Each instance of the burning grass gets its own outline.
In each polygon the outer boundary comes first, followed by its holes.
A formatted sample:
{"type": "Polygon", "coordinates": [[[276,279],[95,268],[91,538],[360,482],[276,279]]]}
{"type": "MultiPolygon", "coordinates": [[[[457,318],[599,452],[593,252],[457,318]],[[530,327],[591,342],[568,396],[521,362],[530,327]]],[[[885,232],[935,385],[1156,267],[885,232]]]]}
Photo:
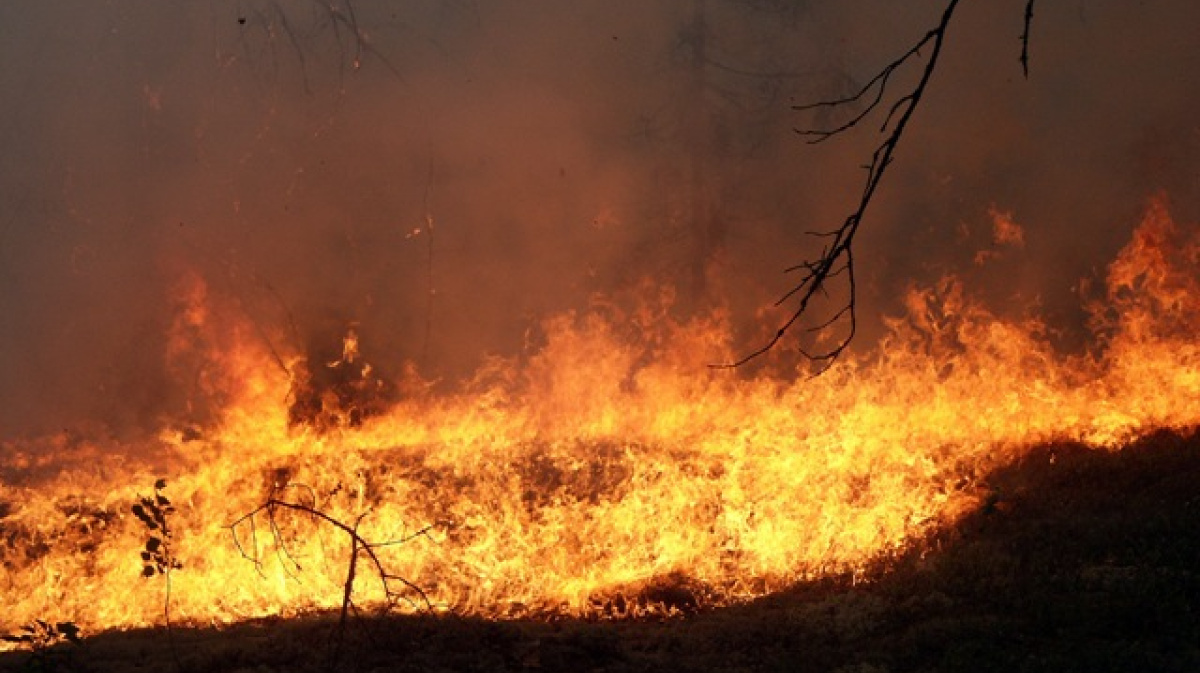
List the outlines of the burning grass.
{"type": "MultiPolygon", "coordinates": [[[[843,361],[819,377],[735,377],[702,365],[730,359],[729,336],[720,316],[673,323],[660,304],[625,312],[608,305],[586,315],[555,316],[543,325],[544,343],[516,360],[494,360],[456,394],[435,395],[414,371],[386,384],[387,395],[371,392],[369,411],[356,400],[382,385],[347,337],[340,359],[310,363],[301,351],[267,347],[234,311],[210,309],[220,301],[194,276],[183,280],[169,356],[204,363],[196,380],[207,400],[221,402],[219,420],[173,424],[144,446],[110,446],[85,434],[9,442],[0,446],[0,559],[8,602],[0,629],[10,632],[36,619],[81,625],[87,634],[163,623],[165,610],[177,623],[218,625],[265,618],[291,618],[351,605],[398,620],[398,614],[433,609],[399,623],[439,633],[458,618],[585,624],[614,617],[634,620],[696,614],[741,615],[742,606],[771,606],[771,595],[830,585],[838,643],[877,633],[904,615],[886,593],[858,605],[855,583],[889,586],[880,564],[918,578],[929,551],[949,543],[941,531],[963,531],[980,517],[1014,520],[1012,495],[1001,476],[1041,455],[1035,446],[1086,447],[1067,450],[1082,465],[1152,432],[1183,431],[1200,423],[1200,246],[1194,233],[1180,232],[1159,202],[1109,269],[1106,297],[1092,308],[1097,346],[1091,353],[1064,357],[1047,343],[1044,326],[1035,320],[1003,321],[968,300],[952,279],[928,291],[914,291],[874,357],[843,361]],[[138,491],[164,476],[172,511],[171,558],[181,566],[167,578],[142,577],[143,523],[130,509],[146,495],[138,491]],[[347,582],[347,561],[370,546],[378,573],[347,582]],[[323,394],[310,384],[321,378],[285,375],[337,367],[336,386],[323,394]],[[303,494],[303,509],[260,507],[277,494],[303,494]],[[321,421],[297,423],[298,409],[321,421]]],[[[975,560],[992,583],[1016,572],[1039,571],[1000,553],[975,560]]],[[[1086,575],[1100,583],[1122,581],[1116,571],[1097,560],[1086,575]]],[[[602,634],[598,648],[637,659],[602,634]]],[[[698,617],[679,629],[703,629],[721,616],[698,617]]],[[[477,627],[515,634],[549,627],[477,627]]]]}
{"type": "MultiPolygon", "coordinates": [[[[674,619],[522,619],[498,621],[454,615],[395,615],[354,620],[348,632],[348,655],[333,670],[454,671],[854,671],[1053,671],[1057,673],[1143,670],[1192,671],[1200,664],[1200,631],[1193,613],[1200,602],[1200,499],[1193,488],[1200,478],[1200,439],[1193,433],[1159,432],[1116,451],[1098,451],[1078,443],[1051,443],[1031,448],[1021,459],[985,476],[986,505],[902,553],[853,574],[836,575],[798,583],[770,595],[731,607],[698,609],[674,619]]],[[[186,628],[175,633],[184,671],[329,671],[329,650],[338,630],[336,616],[312,615],[304,618],[252,620],[232,626],[186,628]]],[[[61,669],[118,672],[170,669],[172,657],[161,627],[103,634],[55,648],[61,669]]],[[[697,589],[679,578],[657,590],[687,597],[697,589]]],[[[0,666],[21,670],[30,654],[0,654],[0,666]]]]}

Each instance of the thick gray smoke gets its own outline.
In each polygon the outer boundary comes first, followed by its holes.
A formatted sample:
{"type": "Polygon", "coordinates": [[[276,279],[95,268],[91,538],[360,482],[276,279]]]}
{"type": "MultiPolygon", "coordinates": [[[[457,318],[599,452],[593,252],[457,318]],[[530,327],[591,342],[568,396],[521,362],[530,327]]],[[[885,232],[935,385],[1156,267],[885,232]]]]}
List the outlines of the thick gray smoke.
{"type": "MultiPolygon", "coordinates": [[[[856,201],[864,163],[877,140],[871,123],[848,137],[809,147],[792,129],[839,120],[791,110],[793,104],[847,95],[934,24],[944,2],[757,0],[571,1],[194,0],[16,1],[0,4],[0,437],[99,422],[116,432],[152,430],[165,417],[189,414],[186,386],[164,364],[165,335],[173,318],[171,292],[183,272],[196,272],[265,331],[301,350],[335,349],[346,325],[357,324],[365,354],[388,374],[411,360],[429,375],[452,379],[469,371],[485,354],[517,351],[527,329],[548,313],[585,306],[597,291],[621,296],[647,277],[678,287],[681,313],[726,304],[746,327],[747,350],[757,345],[754,313],[789,287],[781,269],[813,253],[820,241],[804,234],[839,223],[856,201]]],[[[1018,62],[1023,2],[963,3],[940,69],[859,236],[860,308],[866,320],[891,309],[905,287],[952,271],[967,275],[998,303],[1017,309],[1037,300],[1069,324],[1078,278],[1097,273],[1126,237],[1148,195],[1164,188],[1182,219],[1198,219],[1199,89],[1192,72],[1200,55],[1200,5],[1184,0],[1038,2],[1032,34],[1030,80],[1022,79],[1018,62]],[[1026,229],[1026,245],[975,265],[976,252],[990,244],[990,208],[1008,212],[1026,229]]]]}

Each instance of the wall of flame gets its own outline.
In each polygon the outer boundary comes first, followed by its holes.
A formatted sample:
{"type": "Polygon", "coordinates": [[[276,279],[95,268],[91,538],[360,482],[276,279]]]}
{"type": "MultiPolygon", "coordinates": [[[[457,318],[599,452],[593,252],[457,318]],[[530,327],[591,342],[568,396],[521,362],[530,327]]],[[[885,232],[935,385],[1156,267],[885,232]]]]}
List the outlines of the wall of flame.
{"type": "Polygon", "coordinates": [[[867,563],[916,544],[929,530],[950,524],[989,496],[988,471],[1016,461],[1034,444],[1067,440],[1110,451],[1150,430],[1194,428],[1200,417],[1200,229],[1175,226],[1163,198],[1150,203],[1131,240],[1107,268],[1107,286],[1089,305],[1096,347],[1074,355],[1055,351],[1040,320],[1005,321],[990,314],[953,278],[909,295],[907,314],[895,317],[876,353],[841,360],[820,376],[746,376],[702,366],[728,358],[732,347],[721,314],[676,323],[663,310],[657,292],[636,312],[607,307],[549,318],[543,325],[544,344],[518,358],[492,360],[455,394],[437,393],[411,369],[396,385],[403,392],[387,412],[323,432],[288,423],[289,379],[263,338],[196,274],[180,277],[170,356],[190,363],[208,397],[225,401],[215,421],[202,427],[171,427],[136,448],[69,433],[0,444],[1,632],[37,618],[75,622],[90,631],[163,623],[165,606],[175,622],[212,623],[340,606],[352,546],[346,531],[301,510],[254,511],[273,497],[312,508],[354,529],[372,548],[391,580],[360,561],[351,597],[360,606],[403,610],[426,609],[418,588],[433,609],[496,617],[557,614],[617,616],[682,609],[652,590],[665,583],[686,589],[689,605],[720,605],[759,596],[803,579],[863,569],[867,563]],[[150,533],[129,508],[162,477],[173,506],[171,548],[182,567],[163,577],[142,577],[140,553],[150,533]]]}

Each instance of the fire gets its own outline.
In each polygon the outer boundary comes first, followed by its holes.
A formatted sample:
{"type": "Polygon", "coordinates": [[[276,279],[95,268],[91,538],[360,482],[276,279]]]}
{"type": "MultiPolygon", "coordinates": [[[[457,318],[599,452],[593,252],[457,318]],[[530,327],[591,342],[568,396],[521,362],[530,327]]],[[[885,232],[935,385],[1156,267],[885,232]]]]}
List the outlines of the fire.
{"type": "Polygon", "coordinates": [[[992,221],[992,248],[978,251],[974,258],[974,264],[982,265],[992,259],[1000,256],[1000,249],[1005,247],[1020,248],[1024,247],[1025,241],[1024,229],[1014,220],[1012,213],[1000,210],[993,206],[988,209],[988,214],[992,221]]]}
{"type": "Polygon", "coordinates": [[[1040,321],[1004,321],[972,302],[955,279],[908,293],[907,309],[872,356],[842,360],[818,378],[745,378],[703,366],[734,356],[724,319],[718,315],[676,324],[661,307],[669,297],[628,313],[610,305],[546,320],[544,345],[519,360],[493,359],[457,394],[436,396],[414,370],[397,381],[380,382],[364,359],[353,328],[346,333],[340,360],[308,363],[300,352],[275,352],[252,326],[217,321],[216,299],[197,275],[182,280],[169,355],[192,374],[198,398],[220,401],[220,413],[203,428],[166,427],[158,441],[132,448],[69,435],[0,444],[0,525],[6,609],[0,631],[10,632],[34,619],[75,622],[87,631],[162,623],[166,607],[175,622],[212,623],[338,607],[343,599],[353,531],[393,578],[387,583],[361,557],[352,597],[358,606],[392,602],[394,608],[447,610],[499,618],[537,614],[620,615],[723,604],[758,596],[805,578],[857,570],[953,521],[987,497],[986,475],[1040,441],[1071,440],[1110,449],[1153,429],[1194,427],[1200,419],[1200,286],[1200,239],[1182,234],[1158,201],[1109,269],[1106,295],[1090,308],[1098,345],[1090,353],[1068,356],[1055,352],[1040,321]],[[141,553],[154,533],[130,506],[154,498],[160,476],[171,504],[169,603],[163,576],[144,577],[141,553]],[[310,381],[333,372],[353,395],[322,397],[310,381]],[[330,420],[364,396],[371,412],[330,420]],[[274,497],[309,511],[256,509],[274,497]],[[686,591],[655,591],[668,583],[686,591]]]}

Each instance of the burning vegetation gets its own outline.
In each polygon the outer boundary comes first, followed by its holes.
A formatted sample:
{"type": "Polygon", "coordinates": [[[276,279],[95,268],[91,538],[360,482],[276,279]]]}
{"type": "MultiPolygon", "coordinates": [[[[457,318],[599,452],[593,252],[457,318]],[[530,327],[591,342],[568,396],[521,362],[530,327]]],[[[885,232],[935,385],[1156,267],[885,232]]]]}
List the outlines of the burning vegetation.
{"type": "Polygon", "coordinates": [[[323,358],[320,350],[311,350],[307,357],[297,362],[289,372],[292,382],[289,394],[288,421],[290,426],[306,426],[321,433],[345,427],[354,428],[360,427],[365,419],[385,412],[391,401],[391,388],[385,380],[377,376],[370,364],[362,360],[359,350],[358,334],[352,325],[342,339],[342,350],[335,359],[323,358]]]}
{"type": "Polygon", "coordinates": [[[366,364],[353,326],[332,355],[263,333],[194,273],[181,279],[168,354],[212,410],[189,423],[168,422],[159,437],[134,448],[70,433],[0,444],[0,552],[6,601],[0,631],[13,634],[27,624],[74,624],[87,633],[162,623],[219,623],[340,608],[447,612],[498,619],[562,615],[611,618],[677,614],[747,601],[814,578],[861,575],[881,560],[918,549],[937,531],[997,502],[991,476],[1045,442],[1076,442],[1103,453],[1158,430],[1194,428],[1200,420],[1200,233],[1175,226],[1163,200],[1156,200],[1108,270],[1105,290],[1088,304],[1095,346],[1075,355],[1055,351],[1039,319],[1002,320],[974,302],[952,277],[929,289],[913,289],[873,354],[843,358],[818,377],[751,375],[704,367],[736,355],[721,314],[677,322],[655,300],[627,311],[609,304],[544,320],[542,345],[513,359],[494,358],[455,392],[441,393],[414,366],[387,380],[366,364]]]}

